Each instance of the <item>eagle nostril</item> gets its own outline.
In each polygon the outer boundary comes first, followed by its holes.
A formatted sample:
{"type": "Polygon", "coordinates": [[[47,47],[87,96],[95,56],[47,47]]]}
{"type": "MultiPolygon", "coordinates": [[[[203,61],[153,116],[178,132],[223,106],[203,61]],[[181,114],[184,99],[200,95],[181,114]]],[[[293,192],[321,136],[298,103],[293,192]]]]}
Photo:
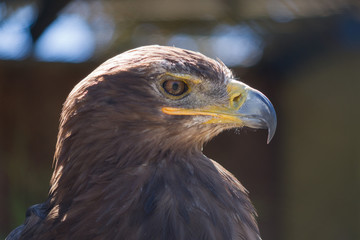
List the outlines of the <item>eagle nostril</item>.
{"type": "Polygon", "coordinates": [[[239,102],[241,98],[241,94],[238,95],[234,97],[233,98],[233,102],[237,103],[238,102],[239,102]]]}

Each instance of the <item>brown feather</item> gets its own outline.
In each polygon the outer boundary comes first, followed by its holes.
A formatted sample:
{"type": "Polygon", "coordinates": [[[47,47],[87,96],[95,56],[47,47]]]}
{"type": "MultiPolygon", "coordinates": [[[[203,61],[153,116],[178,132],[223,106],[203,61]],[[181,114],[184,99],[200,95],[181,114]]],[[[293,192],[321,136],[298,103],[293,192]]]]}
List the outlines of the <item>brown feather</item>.
{"type": "MultiPolygon", "coordinates": [[[[248,197],[245,189],[236,178],[217,163],[204,156],[201,151],[204,143],[231,125],[213,125],[197,124],[191,116],[172,116],[161,113],[160,106],[177,104],[163,97],[156,89],[154,82],[165,72],[189,74],[203,80],[211,88],[207,94],[221,101],[225,99],[226,83],[232,77],[230,72],[223,64],[197,53],[172,47],[148,46],[123,53],[107,61],[76,86],[67,98],[62,111],[54,162],[54,170],[49,197],[38,212],[30,214],[16,237],[9,236],[8,239],[132,239],[136,240],[149,239],[260,239],[255,217],[256,213],[248,197]]],[[[202,102],[182,100],[182,104],[202,106],[202,102]]]]}

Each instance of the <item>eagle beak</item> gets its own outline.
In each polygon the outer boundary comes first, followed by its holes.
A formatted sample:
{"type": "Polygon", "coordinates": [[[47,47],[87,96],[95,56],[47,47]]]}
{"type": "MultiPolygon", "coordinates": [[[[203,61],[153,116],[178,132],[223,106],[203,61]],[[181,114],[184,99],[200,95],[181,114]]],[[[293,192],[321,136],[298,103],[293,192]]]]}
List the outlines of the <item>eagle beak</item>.
{"type": "Polygon", "coordinates": [[[242,122],[244,126],[257,129],[268,129],[268,134],[267,143],[269,143],[273,137],[275,133],[277,122],[276,113],[274,108],[272,104],[266,96],[256,89],[252,88],[245,84],[238,81],[232,80],[228,86],[228,92],[230,97],[230,101],[234,108],[237,104],[239,106],[236,112],[236,114],[242,122]]]}
{"type": "Polygon", "coordinates": [[[200,115],[211,116],[212,118],[204,123],[207,124],[230,124],[238,126],[244,126],[257,129],[268,129],[268,136],[267,143],[269,143],[273,137],[275,133],[277,122],[276,114],[273,106],[267,97],[259,91],[250,87],[244,83],[234,80],[232,80],[228,83],[227,88],[229,103],[224,106],[208,106],[203,108],[191,109],[167,107],[162,107],[162,112],[169,115],[200,115]]]}

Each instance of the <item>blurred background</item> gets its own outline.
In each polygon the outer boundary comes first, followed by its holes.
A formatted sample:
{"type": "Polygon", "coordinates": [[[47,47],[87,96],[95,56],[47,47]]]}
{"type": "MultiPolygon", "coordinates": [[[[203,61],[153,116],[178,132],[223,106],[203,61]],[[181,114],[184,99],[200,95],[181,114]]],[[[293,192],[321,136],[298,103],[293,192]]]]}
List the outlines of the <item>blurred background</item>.
{"type": "Polygon", "coordinates": [[[4,238],[10,230],[24,221],[26,208],[46,199],[52,168],[52,161],[62,103],[74,85],[105,60],[126,50],[148,44],[170,45],[202,52],[208,56],[221,59],[241,80],[263,92],[273,103],[278,115],[278,129],[271,143],[266,146],[266,131],[245,130],[225,132],[206,145],[204,150],[207,155],[219,162],[234,174],[250,192],[250,196],[258,211],[258,219],[263,239],[272,240],[322,239],[335,240],[360,239],[360,1],[355,0],[120,0],[11,0],[0,2],[0,238],[4,238]]]}

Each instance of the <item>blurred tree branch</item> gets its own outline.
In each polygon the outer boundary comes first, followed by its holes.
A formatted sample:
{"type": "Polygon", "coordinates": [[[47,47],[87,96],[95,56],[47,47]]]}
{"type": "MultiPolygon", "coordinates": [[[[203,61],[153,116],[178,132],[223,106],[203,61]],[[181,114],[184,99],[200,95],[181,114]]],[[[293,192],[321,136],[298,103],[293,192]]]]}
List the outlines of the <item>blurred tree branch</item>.
{"type": "Polygon", "coordinates": [[[33,41],[34,42],[38,41],[37,40],[48,26],[57,18],[58,14],[71,0],[41,0],[39,4],[39,13],[37,18],[34,23],[31,27],[31,34],[33,41]]]}

